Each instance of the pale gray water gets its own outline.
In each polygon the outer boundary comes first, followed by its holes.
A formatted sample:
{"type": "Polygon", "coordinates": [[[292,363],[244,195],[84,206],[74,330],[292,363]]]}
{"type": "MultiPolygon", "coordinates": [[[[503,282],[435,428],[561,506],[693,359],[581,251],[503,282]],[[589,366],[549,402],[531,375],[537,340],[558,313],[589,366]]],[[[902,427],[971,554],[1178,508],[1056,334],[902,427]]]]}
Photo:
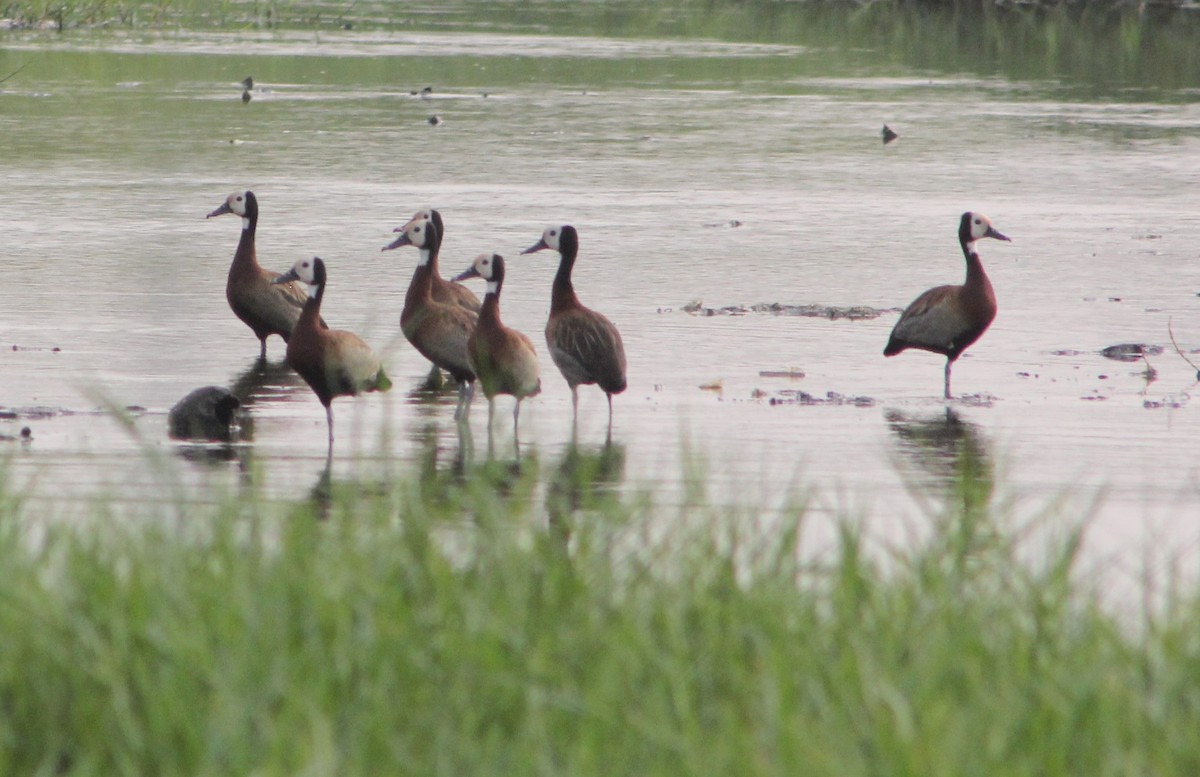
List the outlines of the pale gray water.
{"type": "MultiPolygon", "coordinates": [[[[239,234],[237,218],[203,219],[231,190],[252,188],[260,198],[259,262],[281,271],[302,255],[321,255],[331,267],[324,317],[381,349],[396,387],[390,394],[337,400],[336,480],[486,460],[485,401],[472,411],[473,449],[463,454],[448,394],[436,406],[412,398],[429,365],[399,336],[398,317],[416,253],[378,251],[416,208],[434,205],[447,219],[442,272],[457,272],[483,249],[509,258],[503,318],[535,339],[542,358],[544,392],[522,411],[521,457],[549,473],[564,459],[570,438],[570,394],[547,355],[542,334],[557,255],[516,256],[551,223],[574,223],[583,242],[575,277],[580,298],[618,323],[628,350],[630,389],[616,400],[614,488],[653,488],[662,502],[685,501],[685,454],[696,454],[715,502],[771,508],[810,490],[817,513],[862,512],[884,536],[905,537],[944,487],[956,453],[923,440],[944,424],[940,356],[911,352],[887,360],[880,354],[896,314],[858,322],[753,313],[704,317],[682,312],[692,300],[713,307],[769,302],[897,308],[932,285],[961,281],[964,265],[954,236],[961,211],[982,210],[1014,241],[980,246],[1001,305],[996,323],[956,366],[954,412],[1021,520],[1063,499],[1062,516],[1080,518],[1099,496],[1088,546],[1095,559],[1130,569],[1194,554],[1200,528],[1195,372],[1169,345],[1168,319],[1184,351],[1200,347],[1197,187],[1200,108],[1193,91],[1153,101],[1079,98],[1061,85],[887,68],[869,62],[840,74],[822,50],[793,46],[529,36],[515,33],[328,33],[320,34],[186,34],[2,41],[0,72],[31,64],[1,90],[5,302],[0,309],[0,406],[19,417],[0,420],[0,435],[31,426],[33,443],[0,442],[10,489],[64,511],[63,495],[175,499],[162,483],[182,481],[198,501],[253,477],[272,496],[303,495],[325,466],[324,412],[307,387],[281,368],[255,379],[256,340],[225,305],[223,280],[239,234]],[[166,439],[165,411],[193,387],[250,381],[255,435],[227,462],[166,439]],[[1142,364],[1105,360],[1099,349],[1125,341],[1165,346],[1149,384],[1142,364]],[[99,396],[139,408],[132,433],[96,410],[99,396]],[[792,390],[859,401],[771,405],[792,390]],[[171,453],[166,476],[147,463],[146,449],[171,453]],[[244,106],[237,81],[252,73],[261,87],[244,106]],[[877,133],[885,121],[902,135],[884,148],[877,133]],[[806,373],[800,381],[759,375],[791,368],[806,373]],[[408,94],[429,83],[430,101],[408,94]]],[[[604,445],[604,395],[581,389],[579,444],[592,451],[604,445]]],[[[497,457],[513,458],[508,399],[496,427],[497,457]]],[[[275,338],[269,360],[281,362],[285,345],[275,338]]]]}

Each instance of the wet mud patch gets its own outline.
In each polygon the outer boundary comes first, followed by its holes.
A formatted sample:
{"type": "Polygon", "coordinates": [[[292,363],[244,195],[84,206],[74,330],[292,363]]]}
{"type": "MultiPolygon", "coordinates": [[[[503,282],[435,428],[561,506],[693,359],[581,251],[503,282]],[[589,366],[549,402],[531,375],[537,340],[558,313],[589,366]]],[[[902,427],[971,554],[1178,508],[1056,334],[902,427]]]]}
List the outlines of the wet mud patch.
{"type": "Polygon", "coordinates": [[[1155,399],[1147,398],[1143,399],[1143,408],[1148,410],[1167,409],[1180,409],[1186,406],[1190,400],[1190,395],[1185,392],[1174,395],[1170,395],[1155,399]]]}
{"type": "MultiPolygon", "coordinates": [[[[57,418],[87,416],[103,416],[110,415],[112,411],[103,409],[83,410],[74,410],[62,407],[41,406],[11,407],[0,406],[0,422],[9,421],[33,422],[46,421],[57,418]]],[[[27,444],[33,440],[33,429],[28,425],[23,425],[15,435],[0,429],[0,442],[20,441],[27,444]]],[[[139,406],[128,406],[121,409],[131,417],[139,417],[147,412],[146,408],[139,406]]]]}
{"type": "Polygon", "coordinates": [[[1162,354],[1164,350],[1163,346],[1130,343],[1109,346],[1101,350],[1100,354],[1106,358],[1128,362],[1140,361],[1144,356],[1154,356],[1162,354]]]}
{"type": "Polygon", "coordinates": [[[846,307],[811,304],[795,305],[776,302],[747,305],[731,305],[719,307],[708,307],[698,300],[682,306],[683,311],[692,315],[705,317],[725,315],[730,316],[743,316],[757,314],[822,318],[830,320],[866,320],[873,319],[885,314],[897,314],[902,312],[902,308],[888,308],[880,309],[867,306],[854,306],[846,307]]]}
{"type": "Polygon", "coordinates": [[[1134,362],[1142,360],[1146,356],[1157,356],[1163,354],[1165,350],[1163,346],[1137,343],[1125,343],[1112,345],[1104,348],[1097,352],[1074,349],[1060,349],[1051,351],[1051,355],[1072,357],[1098,354],[1109,359],[1125,362],[1134,362]]]}
{"type": "Polygon", "coordinates": [[[823,397],[804,391],[796,389],[784,389],[773,392],[767,392],[756,388],[752,394],[752,399],[760,400],[770,405],[836,406],[873,407],[877,404],[877,400],[872,397],[860,396],[848,396],[832,391],[827,391],[823,397]]]}
{"type": "MultiPolygon", "coordinates": [[[[45,420],[58,417],[73,416],[99,416],[108,415],[110,411],[105,409],[77,410],[61,407],[39,406],[31,406],[16,408],[0,406],[0,420],[45,420]]],[[[133,405],[122,408],[127,413],[132,416],[139,416],[148,412],[145,407],[133,405]]]]}

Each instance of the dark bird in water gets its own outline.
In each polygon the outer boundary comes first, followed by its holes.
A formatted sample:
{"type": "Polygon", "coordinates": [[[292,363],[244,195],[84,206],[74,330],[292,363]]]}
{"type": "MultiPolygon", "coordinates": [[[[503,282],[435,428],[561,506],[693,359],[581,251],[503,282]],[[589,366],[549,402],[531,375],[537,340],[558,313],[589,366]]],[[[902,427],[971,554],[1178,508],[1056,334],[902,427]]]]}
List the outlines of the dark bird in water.
{"type": "Polygon", "coordinates": [[[980,239],[989,238],[1006,241],[1011,240],[993,228],[990,220],[982,214],[967,212],[960,217],[959,240],[966,260],[967,270],[965,282],[961,285],[944,285],[929,289],[916,298],[903,312],[894,327],[883,353],[889,357],[911,348],[942,354],[947,358],[944,374],[944,398],[951,399],[951,367],[958,357],[987,330],[996,315],[997,305],[992,286],[984,270],[976,245],[980,239]]]}
{"type": "Polygon", "coordinates": [[[513,413],[515,438],[516,434],[521,400],[539,393],[541,386],[536,355],[532,342],[525,334],[504,325],[501,320],[499,302],[505,275],[505,264],[502,255],[484,252],[478,256],[472,266],[454,279],[458,281],[481,276],[487,283],[487,289],[478,321],[468,340],[468,359],[489,402],[488,429],[490,435],[494,413],[494,399],[497,394],[508,394],[517,398],[513,413]]]}
{"type": "Polygon", "coordinates": [[[577,420],[578,394],[578,385],[597,384],[605,393],[608,401],[610,433],[612,425],[612,396],[626,390],[626,359],[621,336],[614,324],[603,315],[581,304],[573,289],[572,272],[579,248],[578,233],[572,225],[547,227],[538,242],[521,252],[527,254],[546,249],[560,252],[560,262],[552,287],[551,308],[545,331],[546,340],[552,359],[566,380],[572,392],[573,419],[577,420]]]}
{"type": "Polygon", "coordinates": [[[252,98],[251,92],[248,90],[244,90],[242,94],[241,99],[243,103],[248,103],[252,98]]]}
{"type": "Polygon", "coordinates": [[[881,130],[882,142],[885,145],[895,140],[899,137],[899,134],[892,130],[886,123],[881,130]]]}
{"type": "Polygon", "coordinates": [[[300,281],[308,285],[307,298],[301,315],[288,342],[287,362],[309,385],[326,409],[330,454],[333,446],[333,416],[331,402],[336,396],[351,396],[370,391],[385,391],[392,387],[378,357],[362,339],[350,331],[329,329],[320,318],[320,310],[327,279],[325,263],[318,257],[296,261],[292,269],[276,278],[274,284],[283,284],[300,281]]]}
{"type": "Polygon", "coordinates": [[[467,357],[467,342],[479,315],[456,302],[442,302],[435,297],[433,275],[440,246],[439,232],[436,220],[416,218],[404,226],[401,236],[381,250],[387,250],[410,245],[418,248],[419,260],[407,291],[400,321],[403,334],[419,352],[437,366],[449,372],[459,385],[459,398],[454,417],[460,420],[469,409],[476,377],[467,357]]]}
{"type": "Polygon", "coordinates": [[[428,117],[426,122],[432,126],[437,126],[443,123],[443,119],[438,115],[435,114],[428,117]]]}
{"type": "Polygon", "coordinates": [[[242,402],[229,390],[219,386],[205,386],[192,391],[173,406],[168,415],[168,434],[175,439],[198,440],[229,442],[237,436],[238,424],[238,412],[242,402]]]}
{"type": "Polygon", "coordinates": [[[276,284],[279,273],[263,269],[256,259],[255,239],[258,216],[257,199],[251,191],[231,193],[222,205],[208,214],[207,218],[228,214],[240,216],[243,224],[241,235],[228,273],[226,289],[227,300],[235,315],[251,328],[260,341],[260,359],[266,359],[266,338],[275,333],[287,341],[305,303],[306,295],[304,289],[297,283],[276,284]]]}
{"type": "Polygon", "coordinates": [[[254,77],[248,76],[239,83],[243,86],[243,92],[241,97],[242,103],[247,103],[253,98],[251,93],[254,88],[254,77]]]}

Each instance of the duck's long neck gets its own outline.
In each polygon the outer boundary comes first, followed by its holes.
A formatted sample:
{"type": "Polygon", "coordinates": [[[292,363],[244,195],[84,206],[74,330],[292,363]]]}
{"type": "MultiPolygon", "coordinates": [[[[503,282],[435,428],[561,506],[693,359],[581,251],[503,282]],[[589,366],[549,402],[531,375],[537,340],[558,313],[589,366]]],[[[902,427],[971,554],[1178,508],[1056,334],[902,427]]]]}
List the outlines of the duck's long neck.
{"type": "Polygon", "coordinates": [[[438,252],[437,248],[422,247],[418,249],[419,255],[418,263],[411,280],[406,294],[405,305],[409,307],[432,299],[433,270],[436,266],[438,252]]]}
{"type": "Polygon", "coordinates": [[[320,329],[320,310],[324,292],[324,282],[308,286],[308,295],[295,328],[303,328],[320,329]]]}
{"type": "Polygon", "coordinates": [[[499,303],[501,286],[503,281],[502,279],[488,281],[486,291],[479,315],[479,323],[499,326],[500,322],[500,310],[499,303]]]}
{"type": "Polygon", "coordinates": [[[963,284],[968,293],[980,295],[986,297],[993,297],[994,295],[990,281],[983,267],[980,256],[977,250],[975,241],[964,241],[962,245],[967,267],[966,278],[963,284]]]}
{"type": "Polygon", "coordinates": [[[436,276],[440,277],[438,261],[442,236],[440,232],[436,230],[436,224],[430,234],[431,247],[428,251],[428,257],[426,263],[429,270],[429,276],[431,280],[436,276]]]}
{"type": "Polygon", "coordinates": [[[561,258],[552,288],[551,313],[580,305],[574,290],[572,280],[572,272],[578,251],[578,245],[572,241],[563,243],[560,247],[561,258]]]}
{"type": "Polygon", "coordinates": [[[257,222],[257,213],[251,213],[242,218],[242,230],[230,269],[231,274],[240,273],[249,273],[257,271],[259,267],[256,257],[255,239],[257,222]]]}

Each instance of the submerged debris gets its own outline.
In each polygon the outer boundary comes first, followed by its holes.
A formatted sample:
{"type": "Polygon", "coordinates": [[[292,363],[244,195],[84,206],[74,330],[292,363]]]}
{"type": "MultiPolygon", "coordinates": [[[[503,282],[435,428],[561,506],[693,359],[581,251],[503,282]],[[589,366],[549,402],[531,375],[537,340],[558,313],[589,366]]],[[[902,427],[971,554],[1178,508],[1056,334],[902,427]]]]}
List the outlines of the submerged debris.
{"type": "Polygon", "coordinates": [[[31,406],[19,408],[12,408],[0,407],[0,419],[9,420],[21,419],[34,420],[42,420],[61,416],[76,415],[78,411],[73,411],[66,408],[41,406],[31,406]]]}
{"type": "Polygon", "coordinates": [[[740,316],[758,313],[762,314],[822,318],[833,320],[841,319],[856,320],[874,319],[886,313],[901,313],[901,308],[890,308],[880,309],[864,306],[839,307],[813,304],[795,305],[780,303],[759,303],[751,305],[730,305],[717,308],[705,307],[701,301],[697,300],[682,306],[682,310],[690,314],[705,317],[721,315],[740,316]]]}
{"type": "Polygon", "coordinates": [[[1185,393],[1177,395],[1171,395],[1158,399],[1143,399],[1143,409],[1180,409],[1184,407],[1190,398],[1188,394],[1185,393]]]}
{"type": "Polygon", "coordinates": [[[1146,355],[1160,355],[1163,351],[1163,346],[1139,344],[1117,344],[1101,349],[1101,355],[1107,358],[1126,362],[1138,361],[1146,355]]]}
{"type": "MultiPolygon", "coordinates": [[[[1164,347],[1157,345],[1128,343],[1109,346],[1100,350],[1099,354],[1106,358],[1126,362],[1132,362],[1141,360],[1148,356],[1155,356],[1163,353],[1164,347]]],[[[1077,349],[1059,349],[1050,352],[1055,356],[1080,356],[1089,355],[1096,352],[1077,349]]]]}
{"type": "MultiPolygon", "coordinates": [[[[819,405],[828,405],[837,406],[848,405],[858,407],[873,407],[876,403],[875,398],[862,396],[846,396],[834,391],[827,391],[824,397],[819,397],[804,391],[788,389],[779,391],[776,396],[771,396],[767,403],[771,405],[802,405],[806,406],[819,405]]],[[[765,393],[756,391],[752,396],[760,399],[765,393]]]]}
{"type": "Polygon", "coordinates": [[[61,347],[57,346],[24,346],[16,344],[11,344],[11,350],[15,352],[22,351],[47,351],[55,353],[61,353],[61,347]]]}
{"type": "Polygon", "coordinates": [[[30,427],[25,426],[20,429],[19,435],[11,435],[3,433],[0,433],[0,442],[8,442],[19,441],[27,443],[32,440],[32,431],[30,427]]]}

